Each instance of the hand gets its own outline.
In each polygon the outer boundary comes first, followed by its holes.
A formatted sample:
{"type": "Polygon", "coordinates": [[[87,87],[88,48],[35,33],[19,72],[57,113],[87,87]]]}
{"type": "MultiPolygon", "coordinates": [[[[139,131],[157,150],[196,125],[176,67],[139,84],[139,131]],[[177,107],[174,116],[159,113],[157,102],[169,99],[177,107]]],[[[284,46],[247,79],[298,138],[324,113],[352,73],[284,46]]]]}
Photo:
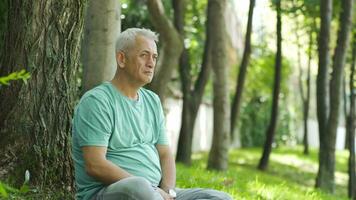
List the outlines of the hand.
{"type": "Polygon", "coordinates": [[[162,196],[164,200],[173,200],[176,198],[174,198],[167,193],[165,191],[158,187],[157,190],[161,195],[162,196]]]}

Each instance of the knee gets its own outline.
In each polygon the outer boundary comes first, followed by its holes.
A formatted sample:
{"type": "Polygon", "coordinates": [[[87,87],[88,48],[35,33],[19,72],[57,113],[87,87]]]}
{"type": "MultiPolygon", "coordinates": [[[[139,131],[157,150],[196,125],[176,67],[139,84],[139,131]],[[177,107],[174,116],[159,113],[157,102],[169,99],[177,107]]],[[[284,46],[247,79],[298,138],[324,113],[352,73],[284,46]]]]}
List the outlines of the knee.
{"type": "Polygon", "coordinates": [[[133,196],[137,198],[138,199],[144,199],[153,195],[154,191],[150,182],[144,178],[140,177],[131,177],[127,182],[124,190],[127,190],[124,192],[131,195],[129,196],[133,196]]]}
{"type": "Polygon", "coordinates": [[[130,186],[134,187],[134,188],[138,189],[142,187],[152,187],[149,181],[142,177],[129,177],[131,178],[127,178],[127,185],[130,186]],[[139,186],[141,187],[138,187],[139,186]]]}

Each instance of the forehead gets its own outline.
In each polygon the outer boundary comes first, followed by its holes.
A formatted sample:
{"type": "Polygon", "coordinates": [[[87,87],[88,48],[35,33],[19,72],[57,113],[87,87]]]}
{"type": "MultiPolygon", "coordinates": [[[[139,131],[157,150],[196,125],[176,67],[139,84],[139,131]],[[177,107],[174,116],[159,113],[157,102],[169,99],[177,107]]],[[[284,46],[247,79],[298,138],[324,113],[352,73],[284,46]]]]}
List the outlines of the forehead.
{"type": "Polygon", "coordinates": [[[135,38],[134,52],[135,51],[149,51],[153,53],[157,54],[157,47],[155,41],[146,37],[139,35],[135,38]]]}

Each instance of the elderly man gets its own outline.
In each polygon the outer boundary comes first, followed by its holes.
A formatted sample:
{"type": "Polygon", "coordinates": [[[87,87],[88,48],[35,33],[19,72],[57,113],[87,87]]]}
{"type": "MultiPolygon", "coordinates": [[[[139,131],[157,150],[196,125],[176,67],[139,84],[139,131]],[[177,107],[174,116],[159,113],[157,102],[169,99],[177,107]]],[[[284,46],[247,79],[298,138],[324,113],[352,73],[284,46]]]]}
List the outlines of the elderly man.
{"type": "Polygon", "coordinates": [[[169,147],[165,131],[164,116],[159,98],[156,94],[141,87],[150,83],[153,77],[157,58],[157,48],[156,43],[158,39],[155,33],[146,29],[132,28],[124,31],[119,36],[116,43],[116,51],[117,71],[113,81],[103,83],[84,94],[75,110],[73,122],[73,157],[75,164],[75,175],[77,190],[76,198],[82,200],[159,200],[176,199],[180,200],[207,199],[217,199],[228,200],[232,198],[223,192],[207,189],[175,189],[175,163],[169,147]]]}

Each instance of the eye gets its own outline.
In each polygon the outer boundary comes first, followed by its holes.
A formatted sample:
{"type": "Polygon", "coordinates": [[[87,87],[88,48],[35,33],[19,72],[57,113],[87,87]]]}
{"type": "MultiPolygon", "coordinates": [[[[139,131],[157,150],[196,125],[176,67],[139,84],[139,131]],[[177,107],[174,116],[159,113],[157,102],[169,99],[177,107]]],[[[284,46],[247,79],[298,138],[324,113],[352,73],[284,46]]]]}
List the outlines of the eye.
{"type": "Polygon", "coordinates": [[[147,53],[143,53],[139,56],[144,58],[147,57],[147,53]]]}

